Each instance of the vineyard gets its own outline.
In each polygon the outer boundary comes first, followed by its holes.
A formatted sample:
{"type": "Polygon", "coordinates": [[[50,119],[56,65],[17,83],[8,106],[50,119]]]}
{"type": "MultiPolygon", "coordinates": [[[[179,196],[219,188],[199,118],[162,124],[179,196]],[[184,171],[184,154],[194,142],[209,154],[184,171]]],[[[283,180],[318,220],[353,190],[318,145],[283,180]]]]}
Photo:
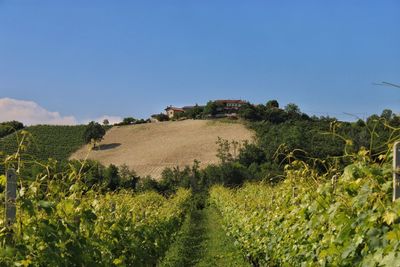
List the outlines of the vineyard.
{"type": "MultiPolygon", "coordinates": [[[[46,161],[50,158],[60,161],[68,159],[69,155],[84,144],[82,137],[86,126],[82,125],[78,126],[61,126],[39,125],[29,127],[23,130],[29,132],[31,135],[26,153],[31,158],[39,160],[46,161]]],[[[21,141],[18,134],[12,134],[0,139],[0,151],[7,155],[15,153],[21,141]]],[[[0,173],[4,173],[4,168],[3,164],[0,164],[0,173]]],[[[4,161],[2,156],[0,153],[0,162],[4,161]]]]}
{"type": "Polygon", "coordinates": [[[302,162],[298,161],[286,166],[285,172],[286,180],[277,186],[262,184],[248,184],[242,188],[232,190],[217,185],[211,189],[211,201],[222,214],[225,228],[228,234],[234,237],[245,254],[254,264],[262,266],[399,266],[400,258],[400,227],[399,223],[400,209],[400,201],[392,202],[392,168],[389,163],[379,164],[370,162],[366,152],[362,150],[354,161],[336,181],[333,175],[321,177],[311,168],[302,162]]]}
{"type": "Polygon", "coordinates": [[[16,170],[18,178],[16,205],[17,209],[16,222],[9,227],[4,219],[5,189],[6,177],[0,174],[0,247],[0,266],[257,266],[400,266],[400,201],[392,201],[393,183],[392,142],[399,139],[399,129],[383,125],[380,134],[372,132],[371,136],[386,134],[388,142],[379,142],[380,150],[368,150],[361,145],[355,153],[352,141],[343,141],[344,153],[326,158],[297,158],[293,152],[280,156],[285,160],[279,180],[269,179],[270,174],[260,181],[251,176],[269,170],[259,143],[251,144],[218,139],[216,154],[221,163],[201,169],[196,161],[192,167],[166,169],[159,180],[138,176],[127,167],[103,166],[97,162],[86,160],[65,161],[68,153],[66,148],[75,142],[77,148],[81,143],[81,127],[38,126],[36,130],[19,132],[1,140],[3,145],[13,137],[18,145],[5,150],[4,165],[16,170]],[[60,161],[46,159],[43,155],[58,157],[60,161]],[[34,172],[25,171],[38,167],[34,172]]]}
{"type": "MultiPolygon", "coordinates": [[[[190,190],[182,189],[168,199],[154,192],[135,194],[129,191],[111,192],[103,194],[95,190],[87,188],[81,181],[81,174],[71,170],[67,173],[52,174],[50,180],[45,173],[38,176],[35,181],[19,188],[19,197],[17,201],[17,220],[13,227],[7,227],[1,228],[0,235],[0,266],[153,266],[166,251],[173,239],[174,235],[179,229],[189,208],[190,190]]],[[[0,224],[5,224],[1,219],[0,224]]],[[[4,212],[1,207],[0,212],[4,212]]]]}

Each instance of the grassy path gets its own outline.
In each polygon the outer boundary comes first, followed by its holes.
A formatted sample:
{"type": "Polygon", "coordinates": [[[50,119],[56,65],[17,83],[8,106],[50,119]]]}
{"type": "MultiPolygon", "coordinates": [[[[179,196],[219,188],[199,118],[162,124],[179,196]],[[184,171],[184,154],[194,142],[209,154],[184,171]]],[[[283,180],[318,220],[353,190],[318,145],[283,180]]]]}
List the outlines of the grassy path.
{"type": "Polygon", "coordinates": [[[182,230],[175,243],[173,244],[160,266],[197,266],[201,267],[208,266],[250,266],[243,257],[239,249],[234,246],[234,240],[227,236],[222,228],[221,218],[217,211],[212,207],[207,207],[201,210],[194,210],[184,223],[182,230]]]}

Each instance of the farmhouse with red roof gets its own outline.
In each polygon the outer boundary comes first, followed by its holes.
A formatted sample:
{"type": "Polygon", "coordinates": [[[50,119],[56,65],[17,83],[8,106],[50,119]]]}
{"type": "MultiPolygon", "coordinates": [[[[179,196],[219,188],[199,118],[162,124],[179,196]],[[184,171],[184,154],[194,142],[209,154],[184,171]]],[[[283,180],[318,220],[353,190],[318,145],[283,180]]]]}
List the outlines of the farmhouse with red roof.
{"type": "Polygon", "coordinates": [[[176,114],[181,113],[185,111],[184,109],[171,106],[170,106],[165,109],[166,113],[170,119],[174,117],[176,114]]]}

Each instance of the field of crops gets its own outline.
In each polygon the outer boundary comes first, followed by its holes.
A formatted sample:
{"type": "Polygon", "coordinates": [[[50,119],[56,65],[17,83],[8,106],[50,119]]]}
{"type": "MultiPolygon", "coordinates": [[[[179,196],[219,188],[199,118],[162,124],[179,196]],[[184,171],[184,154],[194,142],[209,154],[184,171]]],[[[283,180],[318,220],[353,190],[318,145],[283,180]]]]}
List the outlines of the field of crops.
{"type": "MultiPolygon", "coordinates": [[[[23,131],[27,131],[31,134],[30,143],[25,153],[38,160],[46,160],[50,157],[59,161],[68,159],[71,153],[81,147],[84,143],[82,137],[86,126],[82,125],[76,126],[61,126],[40,125],[28,127],[23,131]]],[[[17,151],[19,140],[19,134],[12,134],[0,139],[0,151],[7,155],[13,154],[17,151]]],[[[0,165],[0,173],[4,173],[4,166],[0,165]]],[[[0,157],[1,163],[3,158],[0,153],[0,157]]]]}
{"type": "Polygon", "coordinates": [[[337,183],[318,176],[311,168],[300,162],[295,162],[286,168],[286,181],[274,187],[263,184],[250,184],[238,189],[229,189],[219,186],[213,187],[210,193],[211,201],[222,214],[226,231],[233,237],[246,255],[254,263],[266,266],[399,266],[400,258],[400,201],[392,202],[392,173],[390,164],[378,164],[369,162],[365,154],[361,153],[355,163],[347,167],[337,183]]]}
{"type": "MultiPolygon", "coordinates": [[[[70,175],[49,179],[38,179],[26,186],[20,188],[17,203],[17,221],[11,229],[6,227],[0,228],[0,266],[154,266],[163,255],[173,240],[175,233],[179,230],[189,206],[190,190],[182,189],[178,190],[176,194],[167,199],[154,192],[136,194],[126,191],[102,194],[93,190],[88,190],[79,181],[79,176],[70,175]]],[[[4,224],[2,216],[0,226],[4,224]]],[[[2,215],[4,210],[0,209],[2,215]]]]}

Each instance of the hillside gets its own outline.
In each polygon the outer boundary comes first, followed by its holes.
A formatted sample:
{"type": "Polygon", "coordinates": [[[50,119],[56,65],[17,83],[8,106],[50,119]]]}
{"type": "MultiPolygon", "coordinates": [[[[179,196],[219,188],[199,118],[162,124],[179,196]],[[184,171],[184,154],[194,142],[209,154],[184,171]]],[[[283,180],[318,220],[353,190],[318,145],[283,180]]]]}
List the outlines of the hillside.
{"type": "MultiPolygon", "coordinates": [[[[43,125],[38,125],[25,128],[32,136],[31,144],[28,148],[27,154],[34,157],[35,159],[44,160],[51,158],[58,160],[66,160],[70,155],[73,152],[84,144],[82,136],[86,126],[82,125],[76,126],[65,126],[43,125]]],[[[18,144],[16,134],[12,134],[0,139],[0,150],[6,154],[10,154],[15,153],[18,144]]],[[[5,170],[0,163],[0,174],[5,170]]]]}
{"type": "MultiPolygon", "coordinates": [[[[151,175],[152,177],[159,178],[164,168],[178,166],[183,167],[187,165],[191,165],[195,159],[200,160],[202,166],[219,162],[216,156],[217,146],[216,142],[219,137],[230,140],[251,140],[253,135],[244,125],[237,123],[225,123],[216,121],[196,120],[188,120],[184,121],[156,123],[117,127],[113,127],[106,135],[101,144],[101,149],[91,151],[88,158],[97,160],[106,165],[111,164],[119,165],[126,164],[137,172],[141,176],[151,175]]],[[[89,152],[86,145],[72,155],[72,159],[81,159],[86,157],[89,152]]]]}

